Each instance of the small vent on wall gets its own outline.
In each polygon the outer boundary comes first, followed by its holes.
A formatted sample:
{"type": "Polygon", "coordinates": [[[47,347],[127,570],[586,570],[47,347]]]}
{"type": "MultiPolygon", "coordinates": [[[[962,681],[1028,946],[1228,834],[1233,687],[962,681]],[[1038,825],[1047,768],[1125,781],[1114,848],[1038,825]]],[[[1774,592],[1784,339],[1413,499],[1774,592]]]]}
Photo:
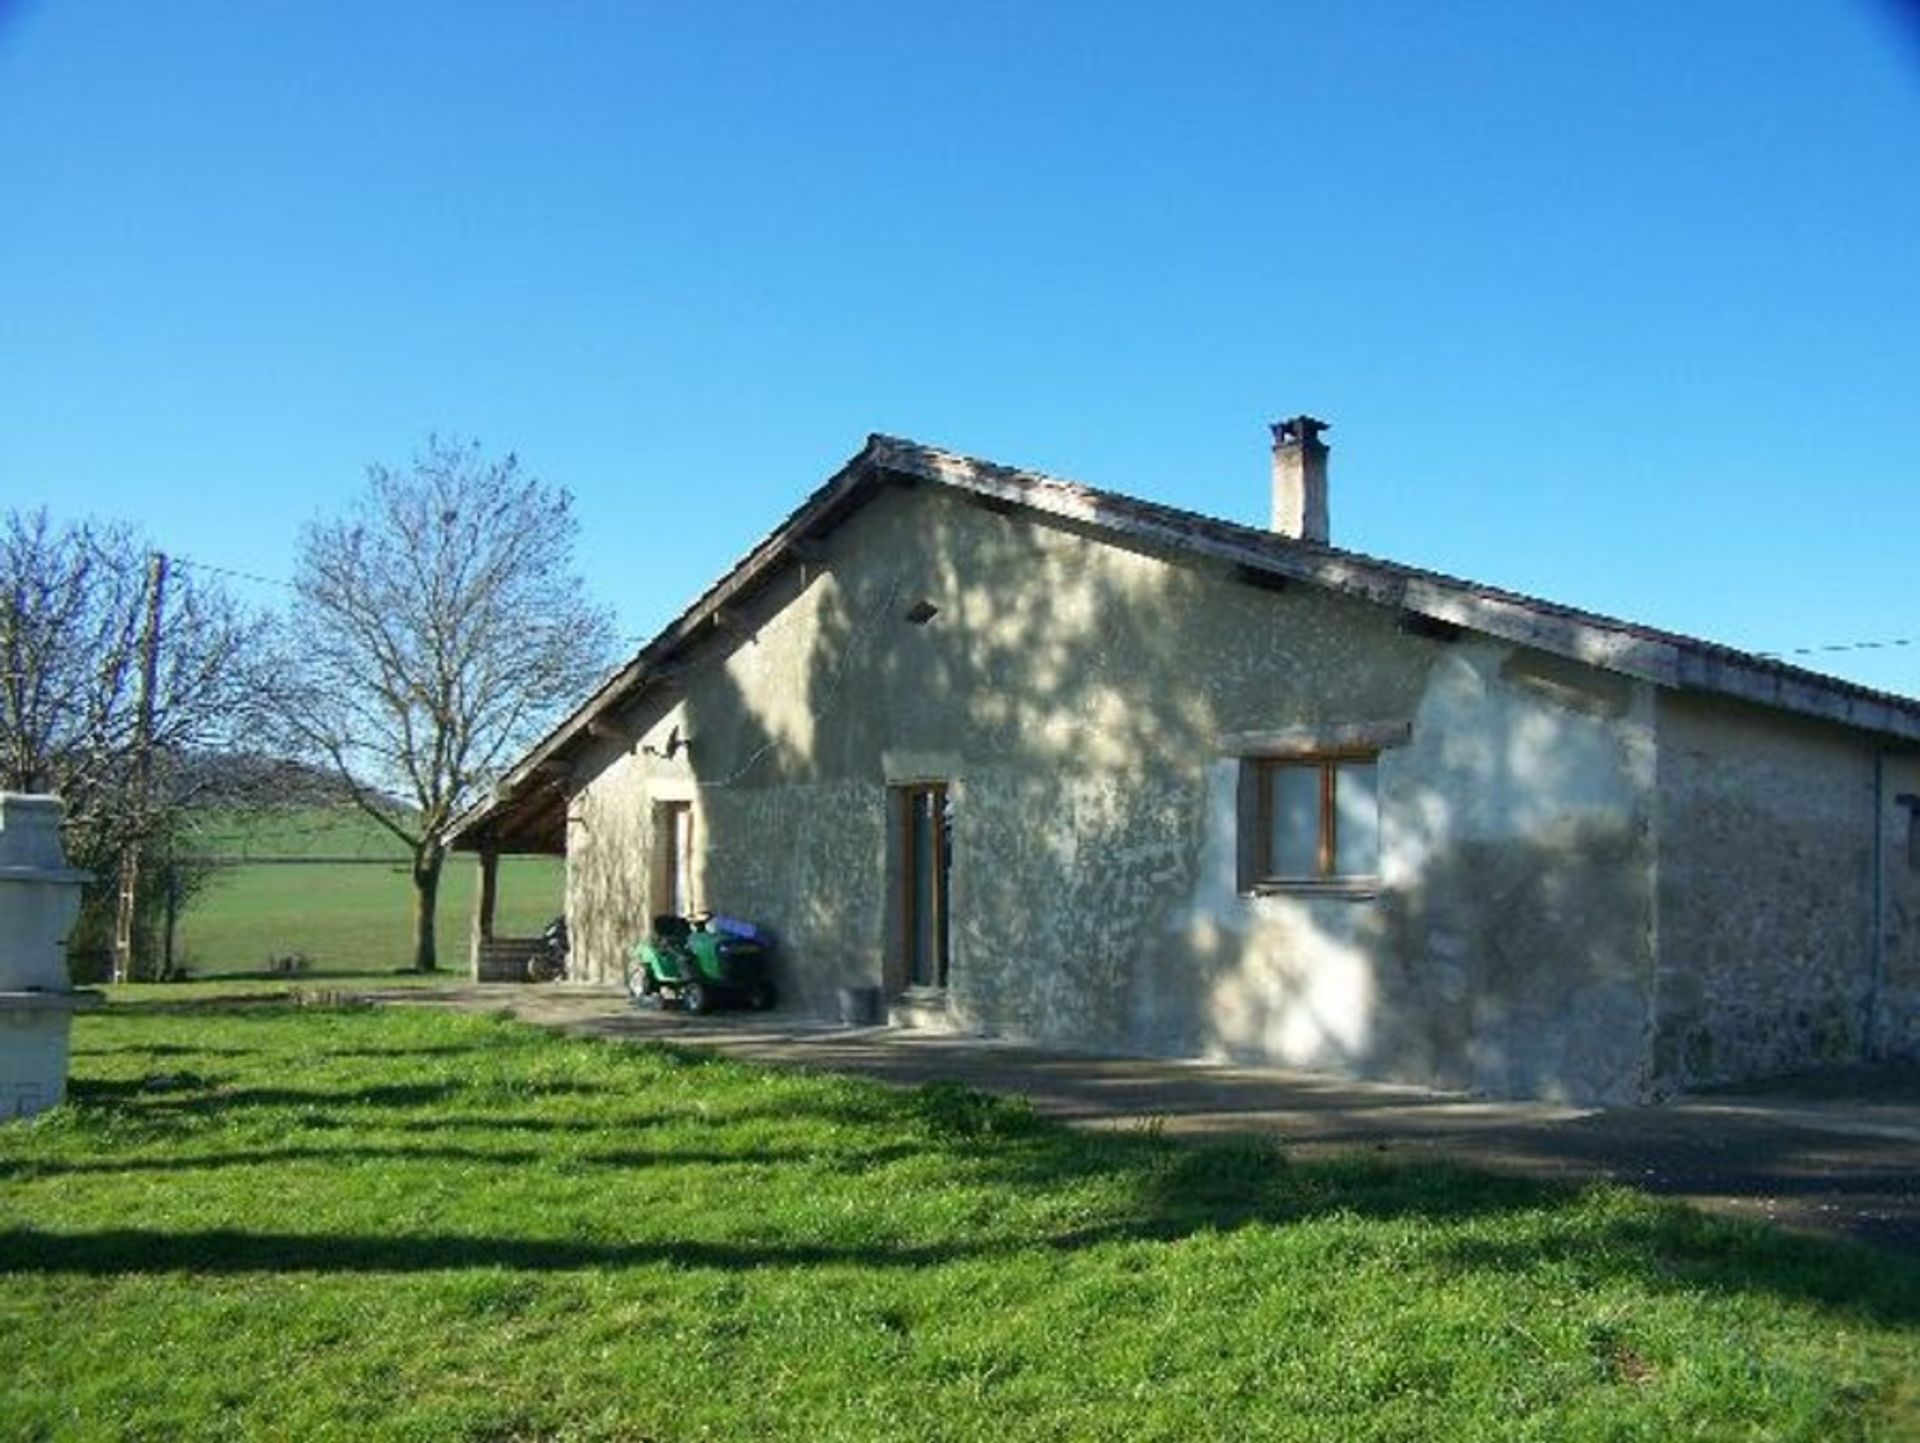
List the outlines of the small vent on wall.
{"type": "Polygon", "coordinates": [[[1244,584],[1267,591],[1280,592],[1287,590],[1291,584],[1290,578],[1285,575],[1243,563],[1239,563],[1234,566],[1233,572],[1234,578],[1244,584]]]}
{"type": "Polygon", "coordinates": [[[938,607],[929,600],[922,598],[909,607],[904,614],[904,618],[910,625],[923,626],[938,613],[938,607]]]}
{"type": "Polygon", "coordinates": [[[1458,624],[1421,613],[1408,611],[1401,613],[1398,621],[1399,629],[1406,634],[1447,643],[1459,641],[1463,630],[1458,624]]]}

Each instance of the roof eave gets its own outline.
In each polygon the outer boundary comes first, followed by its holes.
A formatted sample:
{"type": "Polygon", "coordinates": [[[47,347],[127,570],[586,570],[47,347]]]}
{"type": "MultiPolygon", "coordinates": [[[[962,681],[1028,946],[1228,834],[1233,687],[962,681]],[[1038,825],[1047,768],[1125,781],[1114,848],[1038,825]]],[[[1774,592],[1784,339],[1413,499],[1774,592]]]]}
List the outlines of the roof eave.
{"type": "Polygon", "coordinates": [[[1088,527],[1162,551],[1210,558],[1534,648],[1667,688],[1715,694],[1920,744],[1920,702],[1714,644],[1326,546],[1296,541],[1152,503],[1138,502],[1068,480],[986,462],[894,437],[875,435],[782,522],[502,776],[492,795],[462,813],[449,833],[452,847],[474,849],[491,820],[541,780],[541,772],[582,740],[595,718],[641,694],[667,664],[714,616],[777,567],[815,530],[832,526],[863,499],[861,488],[882,475],[927,481],[1088,527]]]}
{"type": "Polygon", "coordinates": [[[876,464],[1131,538],[1156,548],[1199,554],[1524,645],[1667,688],[1714,693],[1912,742],[1920,742],[1920,701],[1881,692],[1737,650],[1317,544],[1300,542],[1148,503],[1134,503],[1084,485],[960,457],[894,438],[877,437],[873,446],[876,464]]]}
{"type": "Polygon", "coordinates": [[[840,512],[878,472],[877,456],[882,438],[870,437],[866,446],[851,457],[780,524],[539,741],[498,782],[489,794],[456,817],[449,831],[449,846],[456,850],[478,850],[488,823],[502,810],[520,800],[539,781],[541,768],[552,765],[589,734],[593,722],[611,708],[632,701],[660,678],[663,667],[729,604],[791,558],[797,546],[819,527],[836,522],[840,512]]]}

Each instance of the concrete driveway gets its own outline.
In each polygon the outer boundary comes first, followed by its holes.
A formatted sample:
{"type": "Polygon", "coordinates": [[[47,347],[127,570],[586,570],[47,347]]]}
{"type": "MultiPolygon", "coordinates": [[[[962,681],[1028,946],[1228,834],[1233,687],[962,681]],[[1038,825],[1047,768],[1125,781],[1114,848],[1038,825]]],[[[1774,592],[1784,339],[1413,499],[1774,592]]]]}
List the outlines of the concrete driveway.
{"type": "Polygon", "coordinates": [[[854,1029],[776,1014],[729,1013],[699,1018],[632,1007],[618,989],[574,986],[537,988],[504,984],[386,992],[381,1000],[510,1013],[532,1022],[591,1036],[668,1041],[762,1062],[860,1074],[902,1086],[948,1078],[985,1091],[1023,1095],[1040,1111],[1080,1127],[1159,1126],[1170,1134],[1272,1133],[1300,1154],[1366,1147],[1408,1157],[1432,1156],[1563,1180],[1610,1179],[1726,1212],[1920,1253],[1920,1069],[1868,1069],[1649,1107],[1586,1109],[1535,1103],[1494,1102],[1412,1088],[1358,1083],[1287,1070],[1049,1052],[998,1041],[872,1028],[854,1029]]]}

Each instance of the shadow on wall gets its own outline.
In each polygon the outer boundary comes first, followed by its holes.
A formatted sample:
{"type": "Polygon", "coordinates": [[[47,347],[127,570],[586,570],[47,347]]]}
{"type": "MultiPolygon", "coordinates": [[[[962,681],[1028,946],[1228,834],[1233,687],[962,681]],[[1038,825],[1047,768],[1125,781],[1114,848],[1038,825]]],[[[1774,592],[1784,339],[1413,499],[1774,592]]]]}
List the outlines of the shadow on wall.
{"type": "Polygon", "coordinates": [[[1644,891],[1634,880],[1638,844],[1612,827],[1573,826],[1552,841],[1465,842],[1434,853],[1423,873],[1363,903],[1275,897],[1244,904],[1241,917],[1189,914],[1183,938],[1203,1005],[1186,1018],[1171,1000],[1156,1008],[1160,1017],[1187,1021],[1191,1030],[1172,1038],[1148,1034],[1154,1049],[1262,1061],[1457,1090],[1582,1102],[1639,1100],[1646,1089],[1647,976],[1644,891]]]}
{"type": "Polygon", "coordinates": [[[1617,703],[1564,705],[1503,666],[1507,648],[1407,636],[1384,610],[1300,589],[1283,593],[1118,548],[928,490],[891,492],[867,506],[834,538],[832,567],[688,671],[682,716],[695,741],[704,904],[771,923],[786,941],[786,996],[801,1010],[830,1011],[836,985],[879,981],[902,903],[890,862],[888,782],[948,780],[954,805],[951,993],[959,1025],[1071,1047],[1240,1056],[1499,1093],[1625,1098],[1642,1089],[1648,959],[1644,799],[1632,799],[1617,703]],[[1226,732],[1413,718],[1413,742],[1382,756],[1384,888],[1373,900],[1243,897],[1237,877],[1237,759],[1220,755],[1226,732]]]}
{"type": "MultiPolygon", "coordinates": [[[[1126,1018],[1127,958],[1190,876],[1198,849],[1204,751],[1217,731],[1214,698],[1206,689],[1152,681],[1207,667],[1206,649],[1169,622],[1190,610],[1208,583],[1196,575],[924,490],[883,494],[834,538],[831,573],[689,680],[686,709],[700,782],[704,888],[713,905],[765,918],[782,933],[794,974],[786,989],[802,1006],[829,1007],[836,984],[881,981],[881,959],[899,922],[898,878],[889,875],[889,782],[946,780],[954,808],[952,993],[967,1025],[1112,1045],[1126,1018]]],[[[1258,622],[1257,591],[1222,586],[1213,601],[1258,622]]]]}
{"type": "Polygon", "coordinates": [[[1361,900],[1294,893],[1248,898],[1236,892],[1236,767],[1224,760],[1212,769],[1201,889],[1173,923],[1208,1002],[1204,1013],[1185,1016],[1144,977],[1139,1031],[1156,1050],[1208,1053],[1457,1089],[1585,1102],[1638,1100],[1646,1094],[1652,964],[1649,758],[1645,719],[1618,696],[1583,708],[1538,694],[1508,648],[1466,640],[1405,664],[1423,678],[1408,742],[1381,752],[1382,846],[1379,889],[1361,900]],[[1169,1020],[1189,1030],[1168,1037],[1169,1020]]]}

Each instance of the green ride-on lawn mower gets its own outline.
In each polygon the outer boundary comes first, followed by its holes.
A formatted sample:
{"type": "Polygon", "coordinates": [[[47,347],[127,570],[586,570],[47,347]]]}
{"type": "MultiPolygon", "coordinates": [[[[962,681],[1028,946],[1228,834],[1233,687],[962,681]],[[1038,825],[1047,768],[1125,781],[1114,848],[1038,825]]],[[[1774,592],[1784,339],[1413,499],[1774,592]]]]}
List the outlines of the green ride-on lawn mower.
{"type": "Polygon", "coordinates": [[[652,935],[634,945],[627,972],[626,984],[636,1006],[676,1002],[683,1011],[700,1015],[717,1006],[734,1005],[762,1011],[775,1005],[776,996],[771,974],[772,937],[764,930],[734,918],[697,913],[693,918],[663,913],[652,918],[652,935]]]}

